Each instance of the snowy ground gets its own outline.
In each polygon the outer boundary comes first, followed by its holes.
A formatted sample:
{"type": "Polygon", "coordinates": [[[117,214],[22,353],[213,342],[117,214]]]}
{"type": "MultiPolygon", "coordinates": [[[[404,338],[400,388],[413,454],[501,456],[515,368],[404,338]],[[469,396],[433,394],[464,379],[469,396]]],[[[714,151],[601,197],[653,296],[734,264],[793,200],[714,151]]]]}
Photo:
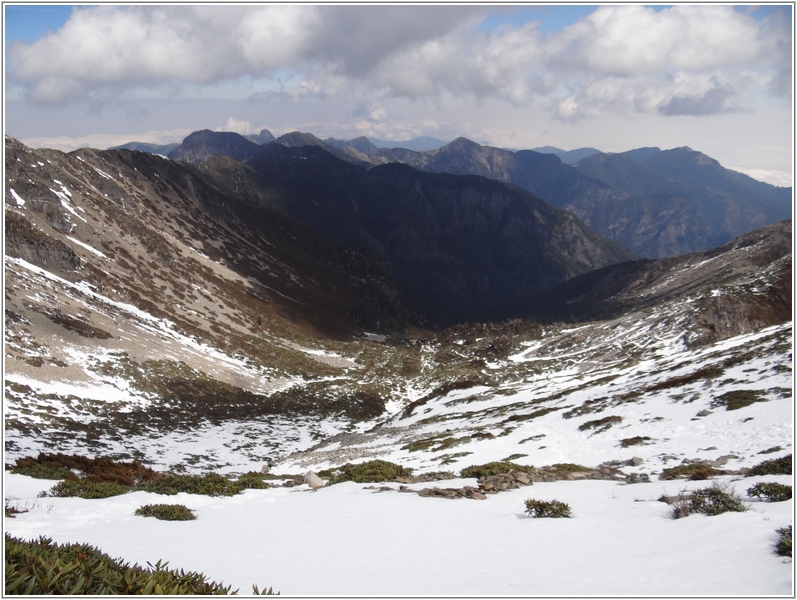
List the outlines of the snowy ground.
{"type": "MultiPolygon", "coordinates": [[[[158,559],[169,561],[170,567],[203,572],[210,578],[249,595],[253,585],[271,587],[285,595],[669,595],[792,595],[793,563],[775,554],[776,530],[792,523],[793,501],[774,503],[749,502],[749,512],[670,519],[668,505],[656,500],[665,492],[671,495],[685,488],[705,487],[706,482],[671,481],[629,485],[602,481],[566,481],[543,483],[490,496],[485,500],[423,498],[414,494],[368,490],[364,484],[342,483],[312,492],[306,486],[247,491],[235,497],[219,498],[182,494],[172,498],[139,492],[102,500],[35,497],[54,483],[6,473],[5,496],[33,509],[5,522],[6,531],[25,540],[46,534],[58,542],[87,542],[114,556],[145,565],[158,559]],[[197,512],[197,521],[168,522],[134,516],[137,507],[156,502],[182,503],[197,512]],[[562,500],[572,506],[572,519],[531,519],[524,514],[524,499],[562,500]]],[[[747,488],[761,480],[792,483],[788,475],[740,479],[731,483],[743,497],[747,488]]],[[[473,479],[442,482],[447,486],[475,485],[473,479]]]]}

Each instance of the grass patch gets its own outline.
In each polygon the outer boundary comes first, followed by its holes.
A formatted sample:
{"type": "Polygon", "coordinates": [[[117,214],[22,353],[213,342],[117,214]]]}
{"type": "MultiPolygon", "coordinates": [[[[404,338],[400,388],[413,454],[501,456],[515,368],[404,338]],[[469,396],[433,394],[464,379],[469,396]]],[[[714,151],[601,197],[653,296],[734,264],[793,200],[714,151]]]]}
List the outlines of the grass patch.
{"type": "Polygon", "coordinates": [[[154,517],[160,520],[177,521],[196,520],[195,514],[185,506],[180,504],[151,504],[142,506],[136,510],[134,514],[138,516],[149,517],[154,517]]]}
{"type": "Polygon", "coordinates": [[[571,518],[571,510],[570,506],[563,502],[555,500],[547,501],[528,499],[525,501],[526,511],[530,518],[571,518]]]}

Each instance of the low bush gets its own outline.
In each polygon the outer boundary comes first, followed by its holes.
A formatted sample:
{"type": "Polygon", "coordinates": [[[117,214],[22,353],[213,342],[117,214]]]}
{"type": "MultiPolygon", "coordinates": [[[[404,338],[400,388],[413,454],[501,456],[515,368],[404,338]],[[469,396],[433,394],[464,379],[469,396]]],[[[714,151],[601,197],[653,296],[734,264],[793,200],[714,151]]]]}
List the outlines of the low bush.
{"type": "Polygon", "coordinates": [[[676,501],[672,503],[671,516],[675,519],[688,516],[693,513],[700,513],[713,516],[728,512],[744,512],[748,510],[741,497],[730,489],[728,485],[715,482],[711,487],[699,489],[689,493],[683,491],[676,501]]]}
{"type": "Polygon", "coordinates": [[[711,467],[703,463],[692,463],[681,465],[663,470],[659,476],[659,480],[685,479],[696,480],[703,480],[720,475],[725,474],[725,471],[711,467]]]}
{"type": "Polygon", "coordinates": [[[620,447],[625,448],[635,445],[643,444],[643,443],[652,439],[648,436],[637,436],[620,440],[620,447]]]}
{"type": "Polygon", "coordinates": [[[790,454],[780,458],[767,460],[760,463],[751,468],[747,476],[758,476],[774,474],[792,474],[792,455],[790,454]]]}
{"type": "Polygon", "coordinates": [[[104,554],[96,548],[85,544],[58,544],[44,537],[28,542],[5,535],[5,595],[118,595],[122,594],[159,595],[223,595],[230,594],[230,587],[207,581],[206,576],[200,573],[170,570],[167,563],[158,562],[148,568],[129,564],[104,554]]]}
{"type": "Polygon", "coordinates": [[[557,500],[547,501],[529,499],[525,501],[526,510],[530,518],[571,518],[571,508],[567,504],[557,500]]]}
{"type": "Polygon", "coordinates": [[[766,502],[778,502],[788,500],[792,498],[792,486],[774,482],[759,482],[747,490],[747,497],[756,497],[766,502]]]}
{"type": "Polygon", "coordinates": [[[650,478],[647,473],[632,473],[625,476],[625,484],[650,483],[650,478]]]}
{"type": "Polygon", "coordinates": [[[329,479],[329,485],[347,481],[352,481],[358,483],[379,482],[390,481],[401,476],[411,476],[413,469],[403,467],[397,464],[386,461],[378,460],[373,460],[364,463],[354,464],[348,463],[336,469],[329,469],[318,472],[318,476],[329,479]]]}
{"type": "Polygon", "coordinates": [[[792,557],[792,527],[791,525],[786,528],[782,528],[776,531],[780,536],[776,546],[776,553],[781,556],[785,556],[792,557]]]}
{"type": "Polygon", "coordinates": [[[142,506],[135,511],[135,516],[154,517],[160,520],[177,521],[196,520],[195,514],[185,506],[180,504],[156,504],[152,505],[146,505],[142,506]]]}
{"type": "Polygon", "coordinates": [[[245,483],[234,482],[224,476],[214,473],[206,473],[202,475],[191,475],[169,474],[137,485],[136,490],[167,495],[174,495],[181,492],[211,496],[232,496],[247,488],[245,483]]]}
{"type": "Polygon", "coordinates": [[[96,482],[105,481],[118,483],[129,486],[133,486],[140,482],[156,478],[161,475],[137,461],[127,462],[117,462],[108,457],[89,458],[81,455],[69,455],[58,453],[40,453],[36,458],[28,457],[17,459],[12,472],[43,479],[76,479],[83,477],[96,482]]]}
{"type": "Polygon", "coordinates": [[[608,416],[603,418],[586,422],[579,426],[579,431],[586,431],[591,429],[595,429],[597,434],[598,433],[605,431],[616,423],[622,422],[623,418],[619,416],[608,416]]]}
{"type": "Polygon", "coordinates": [[[466,478],[473,477],[475,478],[488,477],[513,471],[518,472],[532,472],[535,468],[528,466],[520,465],[512,462],[504,461],[497,461],[479,465],[474,465],[461,470],[461,477],[466,478]]]}
{"type": "Polygon", "coordinates": [[[61,481],[53,486],[49,491],[40,493],[40,497],[78,497],[88,499],[101,499],[124,494],[131,491],[131,487],[120,483],[108,481],[93,481],[85,477],[78,479],[68,479],[61,481]]]}

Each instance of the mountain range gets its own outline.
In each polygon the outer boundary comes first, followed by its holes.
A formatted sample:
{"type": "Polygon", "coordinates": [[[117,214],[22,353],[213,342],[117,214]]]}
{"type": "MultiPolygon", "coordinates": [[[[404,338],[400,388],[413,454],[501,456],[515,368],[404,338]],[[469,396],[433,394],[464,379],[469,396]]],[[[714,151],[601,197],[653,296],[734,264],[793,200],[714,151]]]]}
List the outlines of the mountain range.
{"type": "MultiPolygon", "coordinates": [[[[423,172],[476,175],[510,184],[529,191],[548,203],[571,212],[598,233],[621,243],[640,256],[659,258],[710,249],[756,227],[791,218],[791,188],[776,187],[724,168],[710,157],[686,147],[666,150],[643,148],[617,154],[608,154],[586,149],[575,163],[566,165],[557,154],[521,150],[516,152],[480,145],[461,137],[437,149],[420,152],[399,148],[379,148],[364,137],[349,141],[321,140],[311,134],[294,132],[280,137],[272,143],[292,147],[310,145],[319,147],[341,159],[366,169],[389,163],[403,163],[423,172]]],[[[234,158],[242,156],[239,150],[226,149],[227,139],[234,135],[243,145],[243,136],[205,131],[190,135],[169,157],[196,162],[209,154],[225,154],[234,158]]],[[[247,156],[267,150],[252,143],[247,146],[247,156]]]]}

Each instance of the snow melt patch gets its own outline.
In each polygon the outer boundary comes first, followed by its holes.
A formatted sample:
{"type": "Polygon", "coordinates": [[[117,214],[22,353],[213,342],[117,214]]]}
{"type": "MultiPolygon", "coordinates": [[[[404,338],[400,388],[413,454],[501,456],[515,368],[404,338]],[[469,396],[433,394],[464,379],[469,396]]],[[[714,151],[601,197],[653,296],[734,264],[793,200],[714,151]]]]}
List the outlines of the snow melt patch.
{"type": "Polygon", "coordinates": [[[13,188],[9,188],[9,190],[12,196],[15,200],[18,206],[23,206],[25,205],[25,201],[19,196],[13,188]]]}
{"type": "Polygon", "coordinates": [[[70,236],[66,236],[69,240],[79,246],[80,246],[96,255],[107,259],[107,256],[103,253],[97,250],[89,245],[74,238],[70,236]]]}

